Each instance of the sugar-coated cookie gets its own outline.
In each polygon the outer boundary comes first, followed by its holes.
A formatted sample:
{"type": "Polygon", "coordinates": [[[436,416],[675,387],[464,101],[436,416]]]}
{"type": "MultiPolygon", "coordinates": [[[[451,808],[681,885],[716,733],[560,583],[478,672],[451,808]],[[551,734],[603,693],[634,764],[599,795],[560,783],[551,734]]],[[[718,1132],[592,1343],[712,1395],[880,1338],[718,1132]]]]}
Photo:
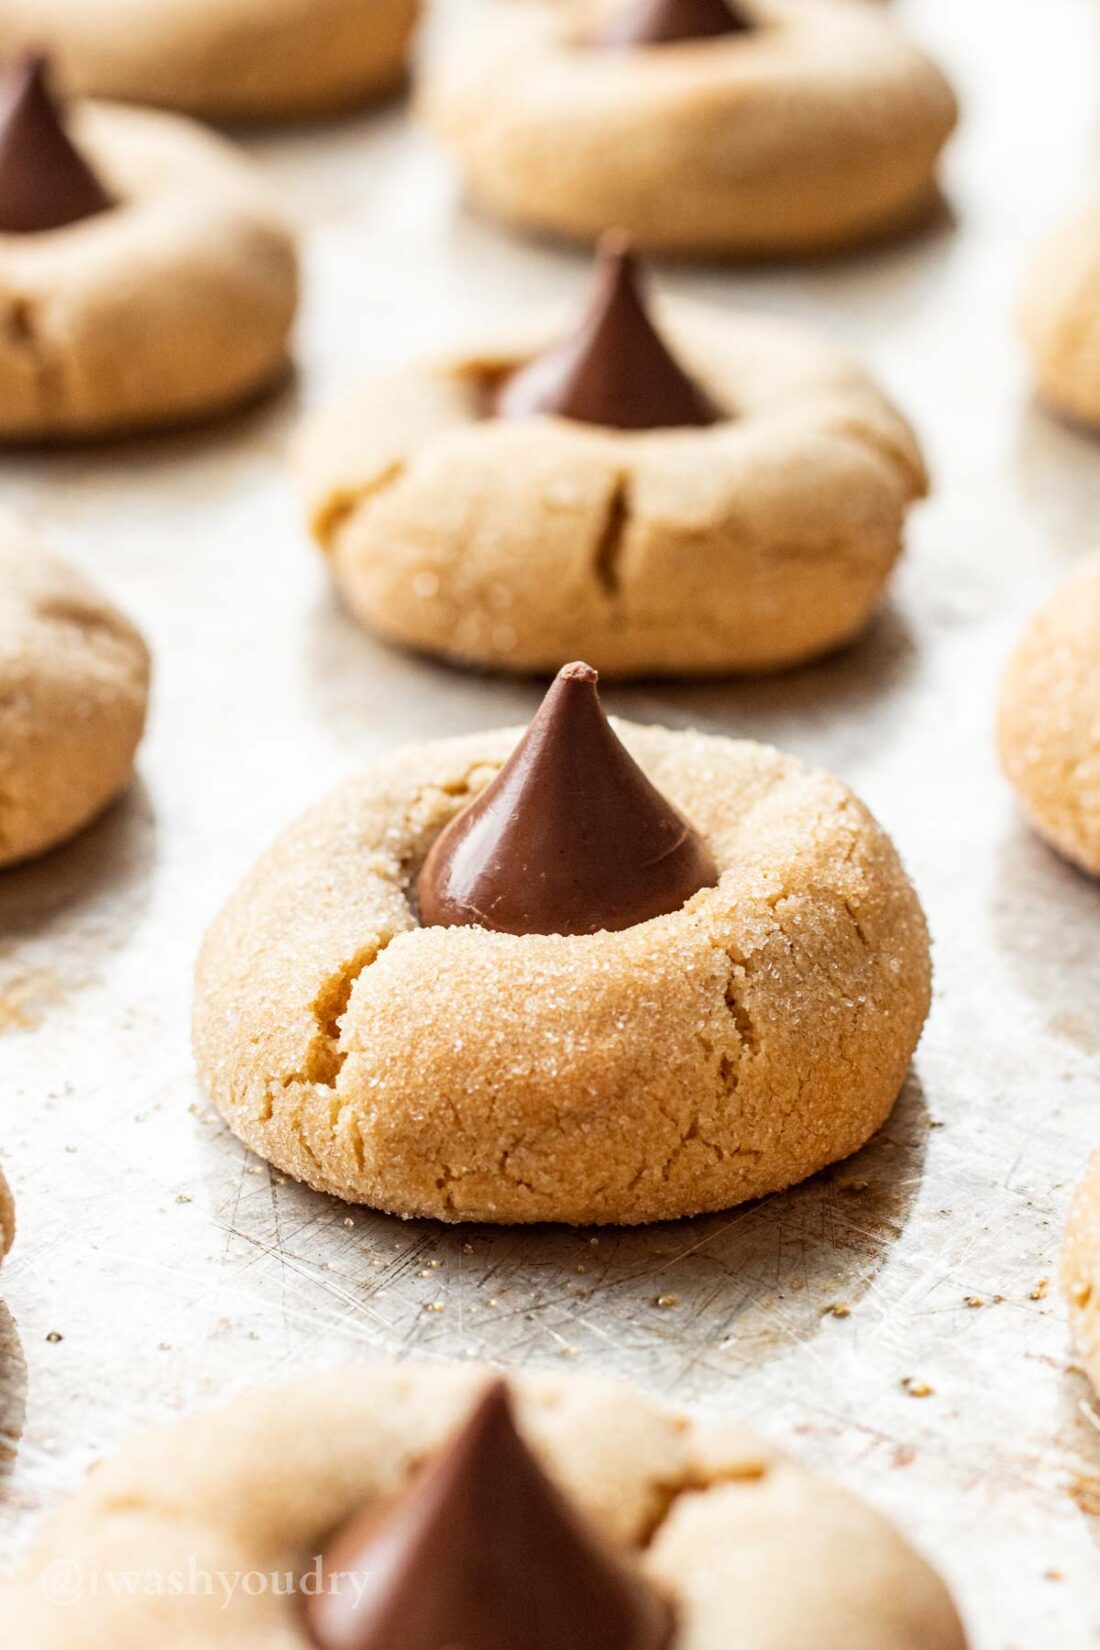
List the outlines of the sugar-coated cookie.
{"type": "Polygon", "coordinates": [[[45,551],[33,535],[6,516],[0,517],[0,866],[38,855],[78,832],[130,783],[135,752],[144,726],[150,669],[148,648],[132,624],[80,574],[45,551]]]}
{"type": "Polygon", "coordinates": [[[386,638],[454,659],[520,672],[552,670],[564,657],[581,655],[609,676],[766,671],[806,661],[850,641],[869,620],[901,549],[906,511],[928,488],[922,456],[910,429],[857,363],[821,338],[785,321],[670,302],[649,315],[622,255],[607,252],[592,306],[575,337],[549,336],[385,374],[308,427],[299,446],[299,477],[311,524],[339,591],[360,621],[386,638]]]}
{"type": "Polygon", "coordinates": [[[506,1386],[479,1367],[405,1364],[344,1369],[249,1397],[228,1408],[137,1439],[92,1474],[72,1501],[47,1522],[29,1568],[0,1594],[0,1630],[5,1642],[42,1650],[273,1650],[512,1642],[506,1626],[534,1610],[539,1650],[784,1650],[824,1642],[851,1650],[965,1650],[965,1631],[942,1581],[890,1523],[861,1500],[723,1420],[699,1420],[666,1408],[634,1388],[589,1376],[511,1375],[506,1386]],[[372,1522],[389,1540],[384,1562],[350,1563],[339,1548],[341,1533],[372,1522]],[[112,1573],[211,1578],[210,1584],[123,1591],[92,1580],[112,1573]],[[62,1563],[84,1586],[78,1609],[51,1600],[51,1581],[62,1563]],[[237,1578],[229,1598],[219,1577],[237,1578]]]}
{"type": "Polygon", "coordinates": [[[503,219],[533,231],[589,241],[614,224],[630,232],[641,248],[683,254],[800,255],[862,242],[917,220],[936,200],[936,162],[956,120],[956,102],[943,76],[877,7],[836,0],[735,0],[742,27],[717,35],[713,16],[686,25],[694,39],[667,28],[663,7],[676,3],[693,13],[732,9],[721,0],[622,0],[564,6],[557,0],[497,1],[476,28],[466,28],[427,65],[421,100],[426,117],[456,157],[472,201],[503,219]],[[648,43],[636,43],[644,24],[648,43]]]}
{"type": "Polygon", "coordinates": [[[1001,691],[998,736],[1001,763],[1033,825],[1055,848],[1086,871],[1100,876],[1100,556],[1091,556],[1066,579],[1031,622],[1008,664],[1001,691]]]}
{"type": "Polygon", "coordinates": [[[1071,1207],[1062,1259],[1061,1280],[1068,1307],[1073,1344],[1085,1370],[1096,1389],[1100,1393],[1100,1155],[1100,1150],[1093,1155],[1086,1174],[1078,1188],[1071,1207]]]}
{"type": "Polygon", "coordinates": [[[0,90],[0,439],[92,437],[212,415],[240,403],[271,383],[282,370],[298,296],[295,244],[257,172],[231,145],[182,117],[92,103],[75,109],[67,135],[39,60],[12,69],[0,90]]]}
{"type": "Polygon", "coordinates": [[[563,670],[526,735],[515,729],[406,748],[376,763],[280,836],[230,901],[207,936],[197,970],[194,1040],[202,1083],[235,1132],[266,1160],[317,1189],[403,1215],[499,1222],[637,1223],[717,1209],[785,1187],[858,1149],[887,1117],[900,1090],[929,1005],[929,946],[923,913],[889,840],[845,786],[763,745],[622,723],[600,726],[593,672],[578,664],[563,670]]]}
{"type": "Polygon", "coordinates": [[[1072,221],[1043,247],[1028,276],[1023,305],[1023,326],[1039,393],[1052,408],[1075,419],[1100,427],[1100,206],[1095,206],[1072,221]]]}
{"type": "Polygon", "coordinates": [[[29,45],[55,54],[68,86],[82,94],[168,107],[214,119],[301,117],[349,106],[395,87],[403,79],[408,46],[418,9],[417,0],[99,0],[0,0],[0,56],[9,56],[29,45]]]}

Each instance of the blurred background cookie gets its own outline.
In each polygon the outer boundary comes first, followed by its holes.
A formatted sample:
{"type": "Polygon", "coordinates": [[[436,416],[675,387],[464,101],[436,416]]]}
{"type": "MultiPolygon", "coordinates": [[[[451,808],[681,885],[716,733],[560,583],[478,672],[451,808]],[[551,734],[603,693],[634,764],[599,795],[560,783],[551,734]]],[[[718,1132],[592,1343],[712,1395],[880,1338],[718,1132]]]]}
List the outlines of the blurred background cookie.
{"type": "Polygon", "coordinates": [[[1031,622],[1011,658],[1002,681],[997,738],[1002,765],[1033,825],[1058,851],[1090,873],[1100,876],[1100,557],[1093,556],[1066,578],[1031,622]]]}
{"type": "Polygon", "coordinates": [[[1100,206],[1094,206],[1069,223],[1044,246],[1031,268],[1024,295],[1023,326],[1039,394],[1053,409],[1091,425],[1100,426],[1100,206]]]}
{"type": "Polygon", "coordinates": [[[55,54],[66,85],[81,94],[162,106],[216,119],[276,119],[311,115],[350,106],[395,88],[404,77],[408,45],[418,12],[418,0],[104,0],[92,6],[85,0],[0,0],[0,56],[9,56],[29,46],[55,54]]]}
{"type": "Polygon", "coordinates": [[[156,1645],[162,1650],[241,1650],[245,1646],[332,1650],[513,1644],[516,1623],[532,1611],[539,1630],[521,1640],[544,1650],[685,1650],[787,1650],[820,1642],[852,1650],[965,1650],[965,1633],[944,1583],[891,1523],[861,1500],[727,1421],[701,1420],[663,1406],[634,1387],[592,1377],[522,1374],[503,1380],[484,1368],[436,1363],[352,1367],[263,1392],[218,1412],[137,1439],[97,1470],[47,1527],[27,1571],[0,1595],[0,1634],[13,1645],[65,1650],[156,1645]],[[200,1575],[212,1584],[125,1597],[116,1589],[86,1585],[78,1610],[64,1610],[51,1594],[61,1559],[69,1577],[200,1575]]]}
{"type": "Polygon", "coordinates": [[[10,69],[0,88],[0,439],[94,437],[174,423],[227,410],[269,386],[285,370],[287,342],[297,303],[297,257],[294,241],[257,170],[227,142],[182,117],[116,106],[83,103],[73,111],[70,134],[50,87],[45,60],[32,56],[10,69]]]}
{"type": "Polygon", "coordinates": [[[0,517],[0,866],[38,855],[76,833],[128,786],[145,720],[150,670],[149,650],[134,626],[79,573],[47,552],[35,537],[8,516],[0,517]]]}
{"type": "Polygon", "coordinates": [[[454,154],[473,203],[517,226],[570,239],[592,240],[613,224],[628,230],[640,248],[685,254],[798,256],[864,242],[913,223],[937,202],[936,163],[956,121],[956,101],[942,73],[904,37],[884,9],[847,0],[582,0],[577,6],[542,0],[520,5],[498,2],[432,54],[423,75],[421,103],[428,120],[454,154]]]}

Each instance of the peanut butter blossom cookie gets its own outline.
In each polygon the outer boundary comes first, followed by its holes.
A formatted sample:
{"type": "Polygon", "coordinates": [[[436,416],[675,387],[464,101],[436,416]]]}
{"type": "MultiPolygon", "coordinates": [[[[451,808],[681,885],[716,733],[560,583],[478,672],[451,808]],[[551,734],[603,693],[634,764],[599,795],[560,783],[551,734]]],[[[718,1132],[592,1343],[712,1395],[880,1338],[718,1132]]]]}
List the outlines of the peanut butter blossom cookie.
{"type": "Polygon", "coordinates": [[[299,474],[312,526],[340,592],[360,621],[385,637],[444,656],[505,670],[550,671],[564,657],[581,653],[607,675],[765,671],[806,661],[854,638],[874,611],[902,545],[906,511],[928,488],[924,463],[911,431],[858,365],[843,353],[788,322],[672,303],[651,313],[624,241],[605,237],[590,307],[575,331],[384,375],[307,429],[299,448],[299,474]]]}
{"type": "Polygon", "coordinates": [[[1077,1190],[1070,1212],[1062,1261],[1062,1284],[1068,1305],[1073,1344],[1094,1387],[1100,1392],[1100,1151],[1092,1159],[1086,1174],[1077,1190]]]}
{"type": "Polygon", "coordinates": [[[641,247],[688,254],[798,255],[860,243],[918,220],[937,199],[936,161],[956,121],[956,100],[942,75],[877,8],[845,0],[591,0],[568,6],[556,0],[496,0],[471,38],[469,29],[427,67],[422,100],[426,116],[457,158],[472,201],[504,219],[535,231],[589,241],[612,223],[629,230],[641,247]]]}
{"type": "Polygon", "coordinates": [[[1100,875],[1100,556],[1092,556],[1069,576],[1031,622],[1006,668],[1001,694],[998,737],[1002,765],[1034,827],[1060,852],[1092,875],[1100,875]]]}
{"type": "Polygon", "coordinates": [[[414,1365],[343,1370],[248,1398],[224,1411],[136,1440],[114,1460],[100,1465],[71,1503],[47,1523],[29,1568],[0,1594],[0,1630],[4,1643],[51,1650],[337,1650],[786,1650],[825,1643],[849,1650],[966,1650],[964,1630],[943,1583],[890,1523],[860,1500],[724,1421],[700,1421],[661,1406],[633,1388],[593,1378],[523,1375],[503,1382],[482,1369],[414,1365]],[[64,1573],[86,1581],[77,1609],[50,1600],[51,1577],[64,1573]],[[115,1571],[150,1577],[135,1595],[92,1582],[115,1571]],[[171,1576],[201,1578],[172,1592],[171,1576]]]}
{"type": "Polygon", "coordinates": [[[886,1118],[901,1087],[929,1005],[929,948],[923,913],[891,844],[860,803],[837,781],[757,744],[605,721],[592,668],[574,663],[559,673],[531,727],[407,748],[379,762],[304,817],[267,852],[213,926],[198,964],[194,1033],[201,1080],[237,1135],[272,1164],[321,1190],[403,1215],[485,1221],[641,1222],[717,1209],[785,1187],[859,1148],[886,1118]]]}
{"type": "Polygon", "coordinates": [[[6,515],[0,518],[0,867],[37,855],[75,834],[124,790],[132,778],[134,755],[144,727],[150,671],[148,648],[134,626],[76,571],[47,553],[36,539],[6,515]]]}
{"type": "Polygon", "coordinates": [[[418,0],[96,0],[0,0],[0,56],[13,54],[30,44],[54,52],[67,85],[82,94],[163,106],[213,118],[279,118],[316,114],[350,105],[395,87],[403,79],[410,36],[416,20],[418,0]]]}
{"type": "Polygon", "coordinates": [[[164,114],[91,104],[77,108],[70,131],[50,90],[43,59],[32,56],[7,72],[0,94],[0,440],[89,436],[167,424],[224,410],[269,385],[282,369],[297,298],[297,262],[294,244],[254,170],[231,146],[187,121],[164,114]]]}
{"type": "Polygon", "coordinates": [[[1023,324],[1039,392],[1051,407],[1075,419],[1100,427],[1100,204],[1074,219],[1042,249],[1029,275],[1024,299],[1023,324]]]}

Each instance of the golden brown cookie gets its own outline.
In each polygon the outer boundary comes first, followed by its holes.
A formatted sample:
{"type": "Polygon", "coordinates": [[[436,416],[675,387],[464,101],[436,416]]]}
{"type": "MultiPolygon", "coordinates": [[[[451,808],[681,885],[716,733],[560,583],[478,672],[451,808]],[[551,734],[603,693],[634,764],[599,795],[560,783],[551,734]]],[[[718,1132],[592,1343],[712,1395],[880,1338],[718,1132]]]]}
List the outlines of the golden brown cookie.
{"type": "Polygon", "coordinates": [[[135,753],[145,722],[150,666],[147,646],[131,623],[81,575],[45,551],[36,538],[7,516],[0,518],[0,866],[42,853],[80,830],[130,784],[135,753]]]}
{"type": "Polygon", "coordinates": [[[590,39],[623,0],[567,6],[552,0],[515,4],[490,6],[473,34],[468,27],[426,67],[420,100],[428,120],[457,159],[471,198],[487,211],[530,230],[589,241],[614,224],[628,231],[641,248],[685,254],[802,255],[865,241],[918,219],[935,202],[937,158],[956,121],[956,103],[943,76],[876,7],[836,0],[753,0],[743,6],[761,25],[751,32],[624,50],[594,46],[590,39]]]}
{"type": "MultiPolygon", "coordinates": [[[[0,1595],[0,1632],[6,1642],[41,1650],[168,1650],[310,1650],[301,1590],[335,1529],[372,1508],[385,1509],[463,1424],[491,1376],[477,1367],[411,1365],[350,1368],[261,1394],[210,1415],[137,1439],[114,1460],[100,1465],[71,1503],[47,1523],[29,1569],[0,1595]],[[178,1595],[124,1597],[94,1579],[112,1573],[213,1577],[210,1588],[181,1587],[178,1595]],[[81,1587],[76,1608],[50,1600],[67,1575],[81,1587]],[[218,1576],[238,1580],[229,1600],[218,1576]]],[[[885,1519],[853,1494],[830,1483],[725,1421],[699,1421],[661,1406],[635,1389],[594,1377],[510,1376],[521,1432],[569,1502],[612,1548],[671,1598],[677,1626],[673,1650],[785,1650],[825,1641],[848,1650],[966,1650],[963,1628],[942,1581],[885,1519]]]]}
{"type": "Polygon", "coordinates": [[[0,440],[89,437],[164,425],[225,411],[270,385],[285,368],[287,340],[297,304],[297,261],[294,243],[258,173],[231,145],[187,120],[155,112],[87,104],[73,112],[72,139],[110,197],[106,208],[45,232],[0,234],[0,440]]]}
{"type": "Polygon", "coordinates": [[[417,0],[154,0],[106,0],[93,6],[86,0],[0,0],[0,56],[8,56],[28,45],[47,48],[56,56],[69,86],[83,94],[168,107],[214,119],[302,117],[349,106],[395,87],[404,76],[409,39],[417,17],[417,0]]]}
{"type": "Polygon", "coordinates": [[[1054,410],[1093,425],[1100,425],[1100,207],[1094,206],[1071,222],[1044,246],[1031,269],[1026,286],[1022,314],[1024,331],[1039,392],[1054,410]]]}
{"type": "Polygon", "coordinates": [[[1069,576],[1032,620],[1010,660],[1002,683],[998,736],[1001,763],[1034,827],[1059,851],[1091,874],[1100,876],[1100,556],[1093,556],[1069,576]]]}
{"type": "Polygon", "coordinates": [[[307,428],[297,466],[311,524],[342,596],[365,626],[403,644],[501,670],[543,671],[579,654],[608,676],[774,670],[810,659],[848,642],[868,623],[901,548],[907,510],[928,488],[923,459],[909,427],[856,362],[823,339],[787,322],[670,302],[656,309],[662,334],[724,415],[709,427],[619,431],[553,416],[513,420],[490,416],[492,387],[553,339],[554,333],[384,375],[307,428]]]}
{"type": "Polygon", "coordinates": [[[1099,1150],[1092,1158],[1085,1176],[1077,1190],[1069,1215],[1061,1271],[1062,1286],[1068,1305],[1073,1344],[1094,1387],[1100,1392],[1100,1154],[1099,1150]]]}
{"type": "Polygon", "coordinates": [[[758,744],[619,723],[616,731],[654,786],[697,829],[719,875],[676,909],[616,932],[571,934],[421,926],[413,902],[417,874],[443,829],[493,778],[519,739],[519,729],[406,748],[375,764],[293,825],[265,854],[214,924],[198,964],[193,1034],[202,1083],[235,1132],[266,1160],[318,1189],[404,1215],[497,1222],[637,1223],[718,1209],[788,1186],[858,1149],[888,1116],[902,1084],[929,1005],[929,947],[923,913],[891,843],[860,803],[838,781],[758,744]]]}

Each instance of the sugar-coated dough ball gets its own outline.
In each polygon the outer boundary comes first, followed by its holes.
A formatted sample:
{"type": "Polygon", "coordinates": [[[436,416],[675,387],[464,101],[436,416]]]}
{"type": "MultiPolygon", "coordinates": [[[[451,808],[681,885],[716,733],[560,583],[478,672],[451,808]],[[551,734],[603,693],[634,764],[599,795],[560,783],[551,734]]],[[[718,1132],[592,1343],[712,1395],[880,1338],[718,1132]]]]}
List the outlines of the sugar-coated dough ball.
{"type": "Polygon", "coordinates": [[[1035,828],[1059,851],[1091,874],[1100,875],[1100,556],[1093,556],[1069,576],[1032,620],[1010,660],[1003,680],[999,718],[999,745],[1002,764],[1035,828]]]}
{"type": "Polygon", "coordinates": [[[1100,425],[1100,206],[1095,206],[1072,221],[1045,245],[1032,267],[1024,294],[1023,323],[1039,393],[1054,409],[1089,424],[1100,425]]]}
{"type": "Polygon", "coordinates": [[[346,402],[311,422],[300,444],[298,470],[310,520],[341,594],[364,625],[404,645],[505,671],[546,671],[579,656],[608,676],[766,671],[801,663],[852,640],[874,612],[902,546],[906,513],[928,486],[922,456],[910,429],[856,360],[810,330],[774,319],[675,303],[657,309],[662,337],[727,417],[709,427],[626,432],[559,418],[501,419],[487,415],[487,386],[548,343],[542,334],[521,352],[500,347],[440,364],[411,366],[376,378],[346,402]]]}
{"type": "Polygon", "coordinates": [[[614,933],[513,935],[474,927],[421,927],[411,901],[414,877],[442,828],[494,776],[519,739],[518,729],[405,748],[378,762],[290,827],[262,858],[211,928],[197,970],[194,1035],[201,1080],[235,1132],[263,1158],[318,1189],[404,1215],[497,1222],[637,1223],[718,1209],[786,1187],[856,1150],[885,1121],[900,1091],[929,1006],[929,935],[918,900],[886,835],[846,787],[764,745],[617,722],[619,736],[661,794],[699,831],[721,874],[677,910],[614,933]]]}
{"type": "Polygon", "coordinates": [[[35,856],[71,837],[128,786],[145,719],[150,669],[148,648],[134,626],[83,576],[44,550],[32,534],[4,515],[0,520],[0,866],[35,856]]]}

